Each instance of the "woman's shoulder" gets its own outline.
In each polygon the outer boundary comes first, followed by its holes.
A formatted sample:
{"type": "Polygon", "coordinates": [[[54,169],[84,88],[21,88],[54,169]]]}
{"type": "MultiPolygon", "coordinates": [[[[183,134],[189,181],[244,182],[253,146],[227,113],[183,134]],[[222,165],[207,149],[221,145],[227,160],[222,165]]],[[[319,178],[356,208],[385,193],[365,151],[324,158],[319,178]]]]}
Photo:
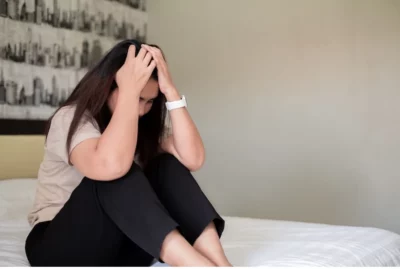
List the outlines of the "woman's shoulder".
{"type": "MultiPolygon", "coordinates": [[[[70,106],[65,106],[58,109],[58,110],[53,116],[51,120],[51,125],[50,130],[53,129],[59,130],[60,129],[64,130],[68,130],[71,125],[73,121],[75,116],[76,106],[74,105],[68,105],[70,106]],[[54,128],[51,127],[54,126],[54,128]]],[[[99,126],[95,119],[91,116],[91,113],[86,110],[82,115],[78,115],[79,119],[78,120],[78,128],[79,130],[83,126],[90,129],[95,128],[96,130],[100,130],[99,126]]]]}
{"type": "MultiPolygon", "coordinates": [[[[65,125],[70,125],[75,115],[76,107],[76,105],[67,105],[69,106],[64,106],[58,109],[56,113],[53,116],[51,120],[52,124],[55,123],[59,123],[65,125]]],[[[88,121],[92,122],[92,118],[93,119],[88,111],[84,111],[86,112],[80,117],[80,124],[84,124],[88,121]]]]}
{"type": "Polygon", "coordinates": [[[76,107],[75,105],[67,105],[69,106],[64,106],[58,109],[52,118],[52,122],[61,120],[62,121],[66,119],[64,118],[71,119],[72,119],[75,113],[76,107]]]}

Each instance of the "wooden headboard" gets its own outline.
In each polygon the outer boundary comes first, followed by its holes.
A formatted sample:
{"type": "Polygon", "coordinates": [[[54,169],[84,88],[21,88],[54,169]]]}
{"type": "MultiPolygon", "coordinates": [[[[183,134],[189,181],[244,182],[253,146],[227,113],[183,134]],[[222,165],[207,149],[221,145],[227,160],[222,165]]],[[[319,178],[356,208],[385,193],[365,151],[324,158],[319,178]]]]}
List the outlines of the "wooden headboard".
{"type": "Polygon", "coordinates": [[[39,166],[42,160],[44,151],[43,144],[44,146],[45,137],[41,135],[0,135],[0,179],[19,178],[36,178],[39,166]]]}

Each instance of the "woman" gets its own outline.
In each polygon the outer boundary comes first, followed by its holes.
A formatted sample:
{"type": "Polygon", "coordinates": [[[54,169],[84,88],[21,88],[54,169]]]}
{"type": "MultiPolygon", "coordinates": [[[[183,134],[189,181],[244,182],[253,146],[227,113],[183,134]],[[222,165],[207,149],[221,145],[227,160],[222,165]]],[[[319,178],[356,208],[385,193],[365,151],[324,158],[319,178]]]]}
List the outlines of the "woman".
{"type": "Polygon", "coordinates": [[[199,169],[204,161],[204,148],[199,134],[177,90],[172,82],[162,53],[157,46],[142,44],[134,40],[127,40],[119,43],[95,66],[84,76],[63,106],[57,110],[51,119],[46,138],[45,155],[38,174],[38,185],[33,209],[29,215],[29,221],[33,227],[26,241],[26,254],[32,266],[150,266],[154,258],[175,266],[230,266],[219,241],[225,223],[204,195],[190,172],[199,169]],[[165,127],[166,106],[168,107],[172,125],[172,134],[166,135],[165,127]]]}

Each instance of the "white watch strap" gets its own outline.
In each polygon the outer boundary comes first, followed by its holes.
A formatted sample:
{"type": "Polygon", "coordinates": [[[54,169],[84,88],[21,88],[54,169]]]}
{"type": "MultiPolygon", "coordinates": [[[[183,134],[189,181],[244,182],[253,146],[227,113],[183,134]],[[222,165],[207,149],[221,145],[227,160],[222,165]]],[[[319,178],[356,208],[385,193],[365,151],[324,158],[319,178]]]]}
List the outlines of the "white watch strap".
{"type": "Polygon", "coordinates": [[[186,99],[184,95],[182,95],[182,99],[180,100],[170,102],[166,102],[165,104],[168,111],[179,108],[183,107],[187,107],[186,99]]]}

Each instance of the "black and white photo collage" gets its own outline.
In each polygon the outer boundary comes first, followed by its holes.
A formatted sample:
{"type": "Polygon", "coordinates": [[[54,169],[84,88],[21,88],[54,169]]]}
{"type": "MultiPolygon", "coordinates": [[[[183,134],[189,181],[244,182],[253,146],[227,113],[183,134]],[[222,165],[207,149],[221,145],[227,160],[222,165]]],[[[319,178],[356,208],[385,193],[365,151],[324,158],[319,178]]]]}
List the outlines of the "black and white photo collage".
{"type": "Polygon", "coordinates": [[[146,0],[0,0],[0,119],[21,119],[46,120],[55,110],[58,106],[64,102],[78,82],[92,65],[98,61],[106,51],[122,39],[133,38],[146,42],[147,26],[146,0]]]}

